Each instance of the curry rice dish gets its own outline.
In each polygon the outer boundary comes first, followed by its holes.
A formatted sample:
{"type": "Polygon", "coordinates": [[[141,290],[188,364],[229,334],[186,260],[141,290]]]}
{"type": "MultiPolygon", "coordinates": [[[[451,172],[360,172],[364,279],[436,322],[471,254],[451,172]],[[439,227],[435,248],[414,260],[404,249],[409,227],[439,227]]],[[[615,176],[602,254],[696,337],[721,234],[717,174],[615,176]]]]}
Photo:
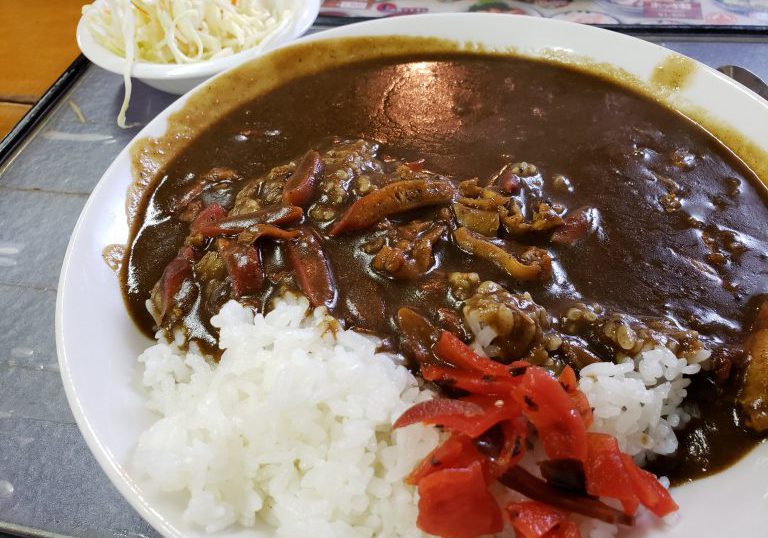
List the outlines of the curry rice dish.
{"type": "MultiPolygon", "coordinates": [[[[725,469],[756,444],[768,426],[768,226],[765,187],[751,170],[714,137],[687,118],[625,88],[581,72],[533,60],[477,54],[449,53],[380,58],[329,69],[285,83],[224,117],[181,152],[148,191],[134,226],[121,275],[127,306],[138,325],[150,336],[160,329],[218,360],[218,330],[210,320],[231,299],[266,314],[276,299],[291,291],[305,296],[313,307],[323,306],[343,327],[381,338],[379,349],[403,355],[410,370],[447,399],[465,401],[472,391],[436,368],[457,367],[446,356],[445,333],[495,366],[528,364],[556,376],[595,370],[602,363],[621,364],[657,349],[692,366],[687,396],[668,426],[676,448],[633,453],[646,469],[679,483],[725,469]]],[[[474,439],[475,447],[488,456],[505,449],[498,424],[474,439]]],[[[550,474],[542,472],[550,487],[575,494],[550,474]]],[[[591,399],[596,424],[608,429],[591,399]]],[[[584,476],[561,468],[554,475],[584,476]]]]}

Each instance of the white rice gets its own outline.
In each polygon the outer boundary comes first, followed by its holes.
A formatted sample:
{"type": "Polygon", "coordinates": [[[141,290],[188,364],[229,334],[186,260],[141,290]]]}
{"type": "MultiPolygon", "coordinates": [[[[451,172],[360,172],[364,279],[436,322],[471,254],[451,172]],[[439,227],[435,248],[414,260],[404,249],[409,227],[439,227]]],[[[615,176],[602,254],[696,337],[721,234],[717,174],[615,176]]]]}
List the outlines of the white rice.
{"type": "Polygon", "coordinates": [[[679,445],[674,430],[683,425],[691,418],[681,407],[691,380],[684,377],[700,372],[701,363],[709,358],[709,351],[698,353],[688,360],[678,357],[666,347],[659,346],[640,352],[634,358],[627,357],[619,364],[605,362],[588,365],[580,371],[579,389],[586,395],[593,409],[594,422],[591,430],[612,434],[617,437],[621,449],[641,462],[654,454],[673,454],[679,445]]]}
{"type": "MultiPolygon", "coordinates": [[[[161,492],[176,492],[185,499],[184,521],[212,533],[233,525],[273,529],[275,536],[293,538],[423,537],[416,525],[418,493],[402,480],[439,442],[437,429],[416,425],[393,432],[390,424],[409,406],[432,397],[392,355],[375,352],[379,340],[344,329],[322,309],[311,311],[305,298],[288,295],[278,301],[265,317],[231,300],[211,322],[220,329],[220,346],[225,350],[217,366],[195,351],[183,352],[173,343],[161,341],[138,357],[144,366],[143,383],[149,393],[149,407],[162,416],[140,438],[132,463],[148,487],[161,492]]],[[[622,357],[619,363],[596,363],[581,369],[579,385],[595,411],[592,430],[616,435],[622,449],[641,462],[655,454],[671,454],[678,448],[675,430],[691,418],[682,408],[690,375],[697,374],[711,353],[703,349],[680,358],[665,346],[648,347],[633,357],[622,357]]],[[[584,536],[607,538],[616,536],[616,526],[577,517],[584,536]]],[[[496,336],[492,328],[476,325],[474,348],[481,352],[496,336]]]]}
{"type": "MultiPolygon", "coordinates": [[[[604,362],[592,364],[580,370],[579,388],[586,396],[593,410],[594,420],[590,430],[611,434],[616,437],[622,450],[631,455],[641,464],[659,454],[673,454],[679,445],[674,430],[685,425],[691,418],[683,406],[691,376],[708,367],[711,351],[703,347],[690,351],[682,351],[678,356],[665,346],[648,341],[634,357],[617,354],[618,363],[604,362]]],[[[486,354],[492,351],[492,342],[498,335],[493,327],[480,321],[473,311],[465,318],[474,336],[472,347],[477,353],[486,354]]],[[[578,515],[570,515],[580,528],[581,535],[590,538],[614,538],[623,534],[618,526],[578,515]]],[[[641,528],[658,525],[659,521],[641,506],[637,516],[637,526],[641,528]]],[[[544,457],[530,457],[530,452],[520,464],[536,475],[539,475],[537,463],[544,457]]],[[[680,515],[673,513],[663,518],[661,525],[666,528],[675,525],[680,515]]],[[[670,480],[662,476],[658,480],[668,489],[670,480]]],[[[608,504],[620,508],[612,499],[601,499],[608,504]]]]}
{"type": "Polygon", "coordinates": [[[228,302],[212,321],[221,331],[220,345],[225,350],[219,364],[215,366],[195,352],[182,353],[176,346],[161,342],[145,351],[139,359],[144,366],[143,382],[149,393],[149,406],[162,417],[141,435],[132,463],[150,488],[165,492],[180,492],[186,500],[185,521],[213,533],[236,523],[246,527],[266,524],[279,538],[412,537],[423,535],[416,527],[417,499],[416,489],[403,483],[404,476],[438,444],[436,428],[415,426],[391,432],[391,423],[412,404],[432,397],[393,356],[376,352],[377,340],[341,328],[320,308],[311,313],[305,298],[285,297],[266,315],[256,314],[235,302],[228,302]]]}
{"type": "MultiPolygon", "coordinates": [[[[649,342],[644,343],[643,350],[632,357],[617,353],[617,363],[609,362],[594,363],[580,370],[579,388],[586,396],[593,410],[594,422],[590,430],[610,434],[616,437],[622,450],[631,455],[640,463],[659,454],[666,455],[674,453],[679,445],[674,429],[684,426],[691,417],[682,407],[690,380],[685,377],[698,373],[706,364],[712,352],[704,348],[683,352],[678,357],[667,347],[649,342]]],[[[494,339],[499,335],[492,326],[481,321],[476,312],[470,312],[465,318],[474,336],[471,346],[477,353],[492,354],[494,339]]]]}

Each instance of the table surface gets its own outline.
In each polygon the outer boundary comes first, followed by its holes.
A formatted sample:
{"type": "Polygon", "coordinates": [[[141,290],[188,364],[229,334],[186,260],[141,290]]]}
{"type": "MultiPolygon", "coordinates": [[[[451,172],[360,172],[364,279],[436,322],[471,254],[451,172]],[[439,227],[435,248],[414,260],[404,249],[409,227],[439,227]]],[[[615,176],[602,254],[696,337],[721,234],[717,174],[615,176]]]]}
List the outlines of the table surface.
{"type": "MultiPolygon", "coordinates": [[[[136,82],[128,119],[137,126],[122,131],[114,124],[123,92],[120,78],[91,65],[42,123],[0,169],[0,312],[0,403],[0,532],[30,536],[129,537],[151,538],[158,534],[123,500],[96,463],[75,424],[66,401],[57,364],[54,333],[54,309],[60,265],[72,230],[86,199],[111,161],[144,125],[175,99],[136,82]],[[75,113],[75,105],[82,113],[84,121],[75,113]]],[[[712,66],[737,63],[768,79],[768,37],[747,39],[711,40],[678,38],[660,43],[712,66]]]]}

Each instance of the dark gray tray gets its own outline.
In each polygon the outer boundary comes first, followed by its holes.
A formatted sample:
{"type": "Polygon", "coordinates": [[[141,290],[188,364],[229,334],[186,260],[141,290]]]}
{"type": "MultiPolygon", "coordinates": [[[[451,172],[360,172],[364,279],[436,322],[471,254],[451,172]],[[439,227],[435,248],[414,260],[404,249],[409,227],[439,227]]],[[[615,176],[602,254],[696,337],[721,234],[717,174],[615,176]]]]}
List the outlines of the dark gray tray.
{"type": "MultiPolygon", "coordinates": [[[[175,99],[136,82],[128,120],[139,124],[125,131],[114,125],[122,94],[122,79],[84,62],[67,82],[70,86],[53,93],[38,110],[39,122],[27,122],[4,145],[7,153],[0,165],[0,313],[0,476],[0,532],[26,536],[145,538],[158,536],[117,493],[89,452],[68,408],[58,370],[54,337],[54,308],[58,275],[68,240],[84,202],[108,165],[141,128],[175,99]],[[82,112],[86,120],[82,124],[73,108],[73,102],[82,112]]],[[[726,64],[742,65],[768,80],[768,36],[689,36],[658,33],[639,35],[715,67],[726,64]]]]}

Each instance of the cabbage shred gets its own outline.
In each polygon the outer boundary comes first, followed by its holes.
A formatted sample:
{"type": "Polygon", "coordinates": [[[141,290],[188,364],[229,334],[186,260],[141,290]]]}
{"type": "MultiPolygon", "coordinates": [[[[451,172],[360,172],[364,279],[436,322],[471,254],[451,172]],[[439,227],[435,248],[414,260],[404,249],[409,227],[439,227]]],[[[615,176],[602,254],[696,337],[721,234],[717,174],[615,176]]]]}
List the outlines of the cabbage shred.
{"type": "Polygon", "coordinates": [[[126,128],[125,117],[131,89],[130,72],[135,61],[163,64],[186,64],[228,56],[247,49],[266,45],[281,30],[289,24],[293,13],[279,0],[99,0],[83,7],[83,16],[90,33],[97,42],[115,54],[126,59],[125,80],[125,97],[118,119],[118,125],[126,128]]]}

